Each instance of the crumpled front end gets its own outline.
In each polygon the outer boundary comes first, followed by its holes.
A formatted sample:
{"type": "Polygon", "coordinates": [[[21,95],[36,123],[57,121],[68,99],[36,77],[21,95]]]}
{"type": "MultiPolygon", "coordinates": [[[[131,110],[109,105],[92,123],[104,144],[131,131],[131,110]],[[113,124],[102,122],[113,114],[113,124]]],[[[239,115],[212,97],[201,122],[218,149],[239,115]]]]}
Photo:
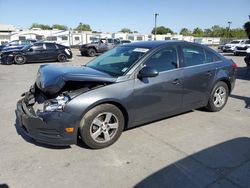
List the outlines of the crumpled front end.
{"type": "Polygon", "coordinates": [[[31,91],[35,89],[31,89],[29,92],[25,93],[25,95],[22,99],[18,101],[17,106],[16,114],[19,121],[19,125],[25,134],[37,141],[43,143],[53,145],[69,145],[77,143],[77,134],[79,121],[74,115],[64,111],[63,109],[65,104],[66,104],[68,99],[64,100],[62,96],[56,99],[46,100],[40,104],[35,100],[35,94],[31,91]]]}

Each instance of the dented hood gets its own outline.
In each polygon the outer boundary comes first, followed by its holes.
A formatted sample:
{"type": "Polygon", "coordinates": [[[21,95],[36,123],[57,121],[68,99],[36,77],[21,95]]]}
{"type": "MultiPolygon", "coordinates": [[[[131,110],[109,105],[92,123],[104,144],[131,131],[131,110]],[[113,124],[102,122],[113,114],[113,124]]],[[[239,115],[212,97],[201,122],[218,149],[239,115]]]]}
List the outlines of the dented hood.
{"type": "Polygon", "coordinates": [[[110,83],[115,82],[117,78],[110,76],[110,75],[100,71],[93,69],[89,67],[81,66],[74,66],[54,65],[41,65],[38,72],[36,80],[36,84],[39,89],[46,93],[51,94],[55,94],[61,90],[64,86],[67,81],[71,81],[90,82],[97,82],[110,83]]]}

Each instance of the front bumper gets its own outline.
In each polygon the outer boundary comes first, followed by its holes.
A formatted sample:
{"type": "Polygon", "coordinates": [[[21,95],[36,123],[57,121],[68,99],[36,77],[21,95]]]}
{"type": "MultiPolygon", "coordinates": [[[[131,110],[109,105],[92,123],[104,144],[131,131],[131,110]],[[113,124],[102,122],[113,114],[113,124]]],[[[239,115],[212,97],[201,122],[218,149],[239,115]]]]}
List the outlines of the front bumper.
{"type": "Polygon", "coordinates": [[[78,143],[77,142],[77,130],[76,126],[70,123],[72,117],[68,114],[61,112],[54,112],[45,114],[41,116],[36,115],[32,106],[27,105],[24,98],[17,102],[16,114],[19,122],[19,125],[24,133],[38,142],[58,146],[64,146],[78,143]],[[73,133],[67,133],[65,130],[66,127],[74,127],[75,129],[73,133]]]}

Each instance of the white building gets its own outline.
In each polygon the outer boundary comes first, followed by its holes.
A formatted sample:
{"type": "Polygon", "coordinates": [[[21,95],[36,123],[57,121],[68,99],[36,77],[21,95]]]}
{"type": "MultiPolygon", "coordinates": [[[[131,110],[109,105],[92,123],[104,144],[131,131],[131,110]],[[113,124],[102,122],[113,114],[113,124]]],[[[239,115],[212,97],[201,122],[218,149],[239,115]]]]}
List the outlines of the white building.
{"type": "Polygon", "coordinates": [[[186,36],[175,34],[170,34],[170,33],[162,35],[158,35],[134,33],[103,33],[81,32],[73,31],[51,30],[42,30],[38,28],[32,28],[34,29],[18,31],[11,32],[10,39],[13,40],[19,40],[32,39],[48,41],[56,42],[57,43],[68,46],[78,46],[84,44],[89,43],[96,40],[100,38],[118,38],[122,40],[130,40],[131,42],[138,41],[150,41],[155,39],[158,40],[181,40],[209,45],[218,45],[220,42],[220,38],[204,37],[200,37],[186,36]]]}
{"type": "Polygon", "coordinates": [[[0,24],[0,45],[6,43],[10,41],[10,36],[11,32],[16,31],[17,29],[14,25],[6,24],[0,24]]]}

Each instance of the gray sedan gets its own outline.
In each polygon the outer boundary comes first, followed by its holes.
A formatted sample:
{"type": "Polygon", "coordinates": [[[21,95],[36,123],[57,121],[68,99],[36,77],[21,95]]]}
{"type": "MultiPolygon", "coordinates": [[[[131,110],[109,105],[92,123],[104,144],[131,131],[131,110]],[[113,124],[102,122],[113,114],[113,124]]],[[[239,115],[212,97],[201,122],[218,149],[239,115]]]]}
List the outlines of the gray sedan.
{"type": "Polygon", "coordinates": [[[232,60],[227,59],[213,50],[203,45],[180,41],[152,41],[132,43],[119,46],[94,59],[84,66],[77,67],[58,65],[42,65],[39,69],[35,83],[17,104],[17,114],[22,130],[29,136],[39,142],[54,145],[68,145],[76,143],[79,137],[89,148],[104,148],[114,143],[120,136],[123,130],[197,108],[205,107],[209,111],[219,111],[225,106],[228,96],[234,87],[236,78],[237,66],[232,60]]]}

